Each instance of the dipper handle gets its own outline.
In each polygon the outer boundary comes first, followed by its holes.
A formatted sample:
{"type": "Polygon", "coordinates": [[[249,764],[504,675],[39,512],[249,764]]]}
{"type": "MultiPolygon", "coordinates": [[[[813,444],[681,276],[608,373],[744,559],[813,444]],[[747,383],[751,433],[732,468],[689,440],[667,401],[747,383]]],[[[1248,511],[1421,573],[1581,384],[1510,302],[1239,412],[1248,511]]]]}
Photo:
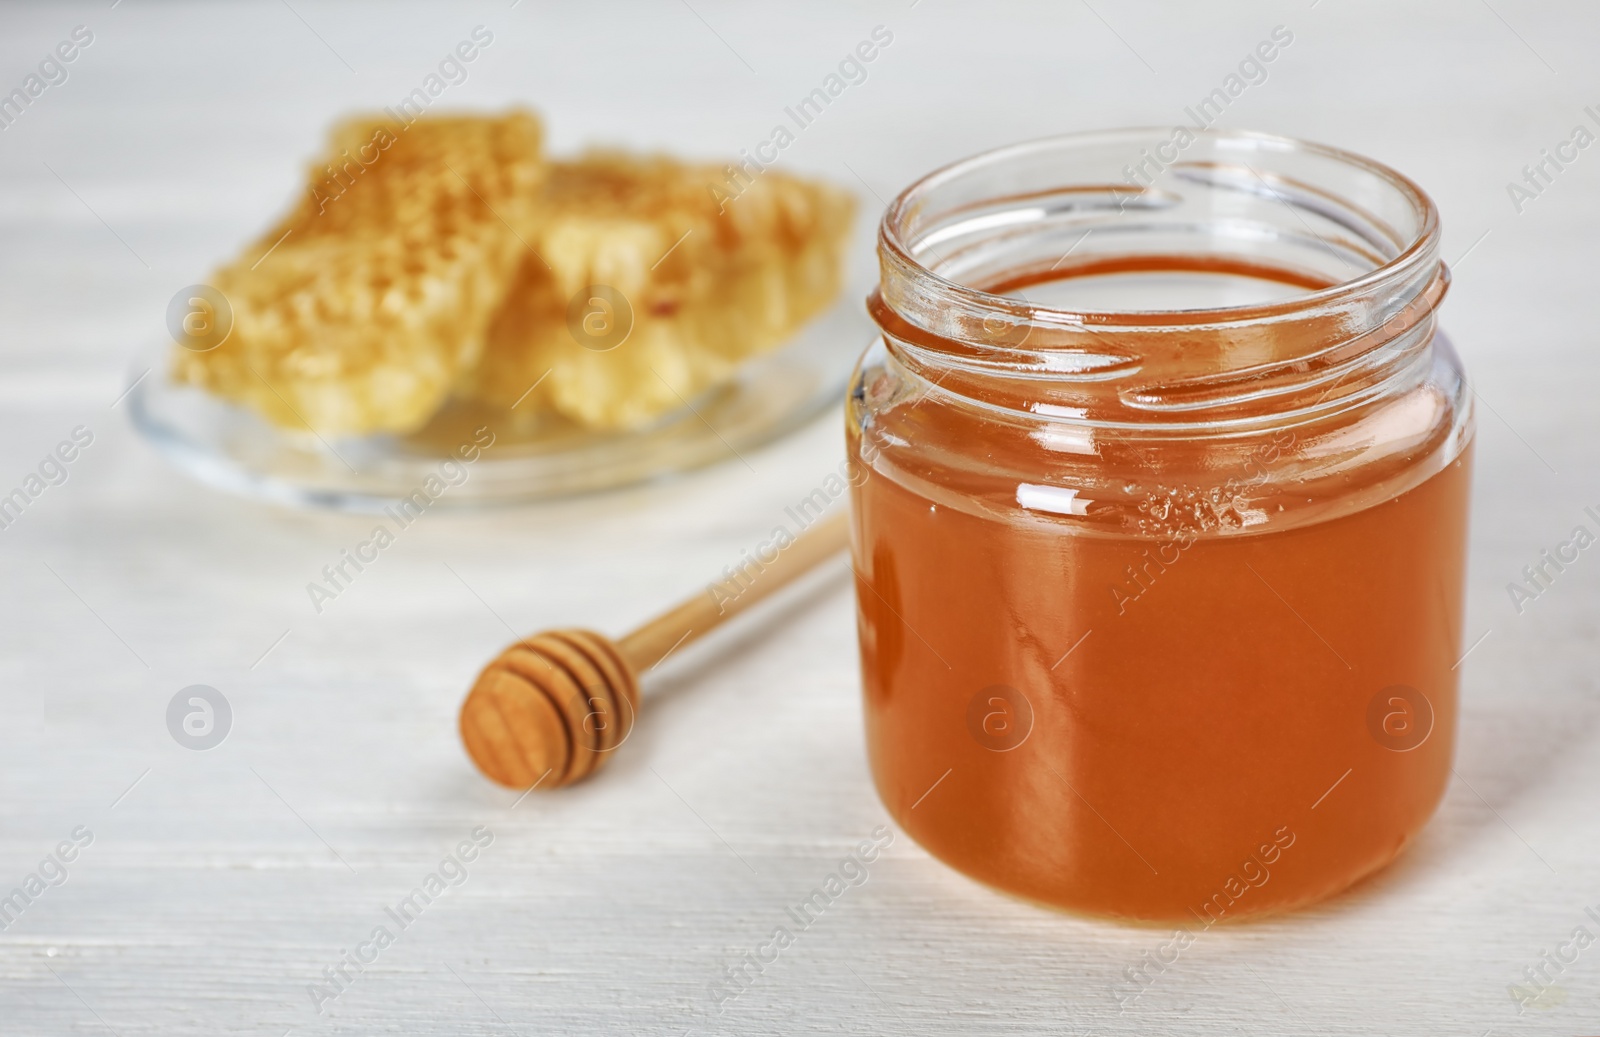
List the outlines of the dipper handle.
{"type": "Polygon", "coordinates": [[[548,631],[510,645],[481,672],[462,705],[458,725],[466,750],[480,770],[494,781],[514,788],[556,788],[576,781],[599,769],[630,733],[639,709],[638,678],[682,646],[693,641],[777,591],[845,547],[849,540],[848,514],[843,512],[821,521],[768,561],[759,560],[726,586],[713,584],[615,642],[589,630],[548,631]]]}
{"type": "Polygon", "coordinates": [[[757,561],[763,568],[744,583],[721,589],[721,594],[708,591],[693,595],[625,636],[619,642],[620,651],[638,672],[646,672],[677,648],[695,641],[712,629],[760,601],[847,546],[849,537],[847,512],[840,511],[802,534],[770,562],[757,561]]]}

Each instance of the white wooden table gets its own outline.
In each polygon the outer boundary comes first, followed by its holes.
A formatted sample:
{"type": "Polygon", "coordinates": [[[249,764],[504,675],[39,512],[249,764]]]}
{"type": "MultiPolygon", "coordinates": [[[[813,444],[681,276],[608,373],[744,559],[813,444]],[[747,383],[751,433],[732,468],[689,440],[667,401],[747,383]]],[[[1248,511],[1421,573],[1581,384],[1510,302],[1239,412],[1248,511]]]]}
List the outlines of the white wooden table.
{"type": "Polygon", "coordinates": [[[1600,947],[1585,950],[1524,1013],[1507,991],[1600,905],[1600,560],[1586,554],[1520,616],[1505,587],[1600,502],[1594,308],[1600,235],[1600,149],[1586,151],[1518,214],[1506,188],[1600,104],[1600,11],[1572,0],[1397,5],[1376,0],[1189,5],[1101,0],[1051,5],[809,4],[782,11],[710,0],[661,0],[594,11],[546,3],[326,6],[303,0],[183,6],[130,1],[0,8],[0,91],[10,92],[79,24],[94,38],[0,138],[0,491],[19,484],[78,425],[94,441],[0,538],[0,896],[78,831],[65,872],[0,933],[0,1034],[945,1033],[1574,1033],[1600,1030],[1600,947]],[[628,748],[596,782],[520,802],[470,769],[453,730],[458,699],[478,666],[516,632],[575,622],[618,633],[735,560],[839,462],[838,414],[773,447],[670,484],[535,508],[426,517],[318,617],[303,587],[371,526],[364,517],[287,512],[205,491],[164,466],[115,406],[133,349],[161,333],[165,303],[279,211],[329,119],[351,108],[394,104],[480,23],[495,39],[445,100],[468,107],[527,101],[545,111],[558,150],[597,140],[722,156],[753,145],[879,23],[894,41],[781,159],[884,197],[942,161],[1013,140],[1073,129],[1175,122],[1280,23],[1295,39],[1221,121],[1337,143],[1393,163],[1440,200],[1457,279],[1444,313],[1481,393],[1467,638],[1490,633],[1465,661],[1458,773],[1439,814],[1402,862],[1348,895],[1302,915],[1208,932],[1125,1011],[1110,993],[1119,974],[1168,935],[1055,915],[996,896],[943,867],[899,834],[869,874],[718,1015],[707,989],[885,817],[864,768],[851,594],[837,568],[740,628],[671,661],[628,748]],[[227,741],[206,753],[180,747],[164,721],[170,697],[192,683],[220,688],[234,713],[227,741]],[[385,914],[477,828],[490,845],[404,930],[385,914]],[[381,924],[397,935],[360,974],[343,962],[381,924]],[[319,1015],[309,989],[341,965],[350,979],[319,1015]]]}

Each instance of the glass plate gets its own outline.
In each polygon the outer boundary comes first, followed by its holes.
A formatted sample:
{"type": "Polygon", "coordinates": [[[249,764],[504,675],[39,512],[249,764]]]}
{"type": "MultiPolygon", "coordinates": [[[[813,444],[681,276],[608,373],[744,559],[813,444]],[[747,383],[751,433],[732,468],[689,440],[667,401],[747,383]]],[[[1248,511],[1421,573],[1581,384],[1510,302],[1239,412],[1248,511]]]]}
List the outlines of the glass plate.
{"type": "Polygon", "coordinates": [[[470,507],[570,495],[658,479],[735,456],[788,433],[843,399],[847,379],[862,348],[877,333],[862,304],[877,279],[869,245],[859,237],[841,299],[775,350],[746,362],[734,377],[646,427],[622,432],[597,432],[565,423],[521,433],[511,431],[500,410],[451,403],[415,434],[320,439],[316,434],[278,428],[250,411],[204,391],[171,381],[170,341],[148,348],[133,371],[147,373],[128,393],[133,424],[171,462],[200,481],[232,492],[297,506],[374,512],[425,495],[419,506],[470,507]],[[469,463],[457,454],[482,425],[493,430],[494,444],[469,463]]]}

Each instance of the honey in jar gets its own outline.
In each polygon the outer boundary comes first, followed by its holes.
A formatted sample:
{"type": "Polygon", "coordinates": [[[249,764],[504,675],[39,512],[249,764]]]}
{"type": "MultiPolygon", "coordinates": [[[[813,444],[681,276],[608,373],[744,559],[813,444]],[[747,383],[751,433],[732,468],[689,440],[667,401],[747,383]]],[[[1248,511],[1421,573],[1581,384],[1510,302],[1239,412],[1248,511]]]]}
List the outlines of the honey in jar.
{"type": "Polygon", "coordinates": [[[931,853],[982,883],[1049,905],[1128,919],[1212,922],[1295,908],[1336,893],[1393,860],[1433,813],[1451,773],[1473,420],[1463,372],[1435,317],[1447,285],[1434,204],[1407,177],[1348,152],[1246,132],[1198,134],[1169,161],[1138,163],[1172,134],[1155,129],[1082,135],[1024,144],[968,159],[919,180],[891,204],[880,230],[881,285],[868,303],[884,334],[864,354],[852,386],[846,432],[863,476],[855,480],[853,542],[869,756],[879,794],[897,822],[931,853]]]}

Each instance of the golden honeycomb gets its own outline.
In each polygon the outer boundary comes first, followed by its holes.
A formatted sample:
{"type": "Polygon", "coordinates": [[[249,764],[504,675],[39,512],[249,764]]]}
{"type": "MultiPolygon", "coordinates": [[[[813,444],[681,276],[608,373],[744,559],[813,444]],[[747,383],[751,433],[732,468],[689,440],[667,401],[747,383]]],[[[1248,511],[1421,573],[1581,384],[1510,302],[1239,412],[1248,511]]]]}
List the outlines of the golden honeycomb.
{"type": "Polygon", "coordinates": [[[328,436],[416,432],[451,398],[509,413],[513,423],[532,429],[550,418],[598,429],[634,428],[683,407],[755,354],[770,349],[827,306],[838,292],[854,199],[835,188],[771,171],[729,180],[729,168],[598,151],[569,162],[544,162],[539,122],[523,111],[499,117],[426,117],[408,124],[377,118],[352,119],[334,128],[326,155],[311,167],[307,196],[283,219],[211,280],[232,307],[232,333],[212,350],[175,349],[175,378],[248,406],[280,425],[328,436]]]}
{"type": "Polygon", "coordinates": [[[210,351],[175,350],[175,377],[251,407],[282,426],[333,435],[412,431],[425,423],[482,353],[484,333],[527,249],[521,236],[531,230],[535,195],[544,173],[540,124],[526,112],[499,117],[428,117],[408,125],[382,119],[354,119],[335,128],[327,155],[311,167],[307,195],[289,215],[215,275],[211,283],[230,301],[233,324],[229,337],[210,351]]]}
{"type": "Polygon", "coordinates": [[[725,168],[600,151],[570,162],[553,162],[540,194],[536,228],[511,291],[490,329],[485,356],[463,384],[463,393],[500,405],[528,421],[550,412],[597,429],[638,426],[679,408],[732,372],[742,361],[777,344],[831,302],[840,288],[845,242],[854,210],[853,198],[835,188],[770,171],[755,176],[730,198],[725,168]],[[619,292],[622,302],[589,302],[593,285],[619,292]]]}

